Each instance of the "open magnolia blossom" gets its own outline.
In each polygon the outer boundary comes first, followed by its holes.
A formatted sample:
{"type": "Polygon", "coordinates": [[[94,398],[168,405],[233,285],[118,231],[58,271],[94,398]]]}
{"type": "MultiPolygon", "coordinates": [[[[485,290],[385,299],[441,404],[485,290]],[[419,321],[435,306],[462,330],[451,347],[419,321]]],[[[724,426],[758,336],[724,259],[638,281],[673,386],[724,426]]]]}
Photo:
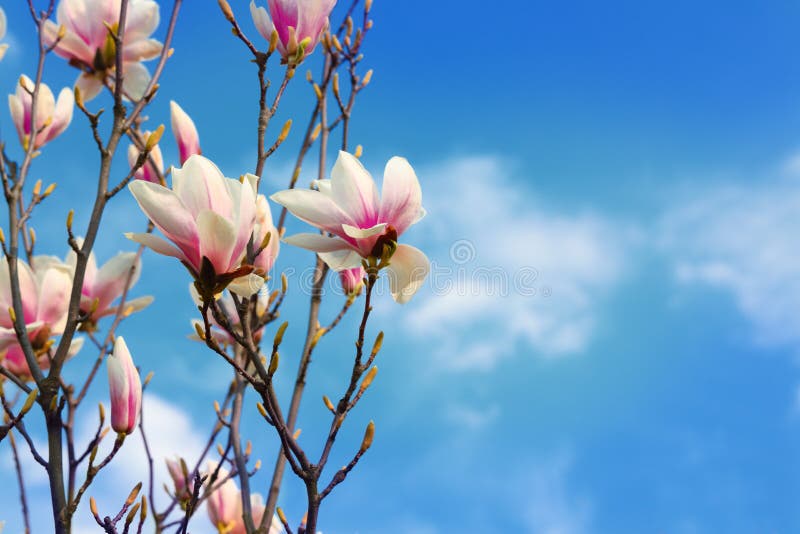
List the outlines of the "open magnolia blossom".
{"type": "MultiPolygon", "coordinates": [[[[234,300],[230,293],[225,291],[216,300],[221,311],[227,318],[231,326],[236,333],[243,335],[240,318],[234,300]]],[[[211,332],[212,338],[223,347],[236,345],[236,341],[234,337],[221,327],[210,311],[207,316],[212,327],[211,332]]],[[[261,319],[267,311],[270,301],[270,295],[266,292],[258,292],[256,306],[256,316],[261,319]]],[[[194,284],[190,284],[189,290],[195,306],[202,307],[203,301],[194,284]]],[[[192,339],[201,340],[196,333],[198,327],[204,332],[205,324],[202,320],[193,319],[192,323],[195,333],[190,336],[192,339]]],[[[253,337],[256,343],[260,342],[264,328],[253,331],[253,337]]]]}
{"type": "MultiPolygon", "coordinates": [[[[6,34],[7,21],[6,16],[4,10],[0,7],[0,39],[4,38],[6,34]]],[[[0,60],[2,60],[8,48],[8,44],[0,43],[0,60]]]]}
{"type": "MultiPolygon", "coordinates": [[[[116,314],[120,306],[114,305],[114,301],[121,297],[125,289],[129,275],[133,269],[130,288],[135,285],[141,275],[141,260],[136,257],[136,253],[130,252],[123,252],[118,254],[98,268],[94,250],[89,255],[85,271],[82,289],[80,309],[87,318],[81,329],[92,331],[95,327],[98,320],[103,317],[116,314]]],[[[154,297],[148,296],[131,299],[126,299],[124,312],[128,314],[142,310],[152,303],[154,297]]],[[[74,273],[77,257],[74,251],[70,250],[67,256],[65,264],[70,270],[70,277],[74,273]]],[[[79,247],[83,240],[77,239],[79,247]]]]}
{"type": "MultiPolygon", "coordinates": [[[[385,245],[390,245],[409,227],[419,221],[425,214],[421,204],[421,189],[415,171],[404,158],[392,157],[385,167],[381,199],[374,180],[356,157],[341,150],[333,168],[330,179],[317,181],[318,190],[289,189],[271,195],[272,200],[285,207],[298,218],[335,237],[329,237],[315,233],[298,234],[284,239],[287,243],[314,251],[336,272],[361,266],[362,258],[381,258],[385,245]]],[[[421,251],[408,245],[400,244],[391,256],[388,266],[391,293],[397,302],[406,303],[424,282],[430,268],[428,259],[421,251]]]]}
{"type": "MultiPolygon", "coordinates": [[[[162,154],[160,147],[156,144],[149,153],[149,157],[145,162],[135,173],[135,178],[149,182],[156,183],[160,183],[159,176],[163,176],[164,168],[162,154]]],[[[135,145],[131,144],[128,148],[128,162],[131,169],[135,166],[140,154],[140,152],[135,145]]],[[[151,132],[146,130],[143,137],[147,139],[151,132]]]]}
{"type": "MultiPolygon", "coordinates": [[[[47,45],[55,45],[55,53],[83,71],[76,83],[84,102],[94,98],[104,86],[106,79],[115,69],[115,44],[108,28],[117,31],[122,0],[61,0],[58,4],[56,22],[46,20],[43,34],[47,45]],[[58,36],[63,26],[63,37],[58,36]]],[[[123,90],[127,97],[137,100],[143,97],[151,75],[141,61],[156,58],[161,52],[163,44],[150,37],[159,24],[159,5],[153,0],[129,0],[124,33],[122,54],[123,90]]]]}
{"type": "MultiPolygon", "coordinates": [[[[33,268],[21,260],[17,261],[24,322],[30,340],[38,359],[39,365],[43,370],[49,368],[50,362],[47,352],[53,341],[52,337],[62,334],[66,325],[72,278],[70,268],[53,257],[39,256],[33,259],[33,268]]],[[[13,327],[13,322],[7,310],[13,308],[8,260],[4,257],[0,263],[0,306],[3,311],[0,315],[0,364],[21,379],[30,380],[30,370],[13,327]]],[[[70,356],[78,352],[83,342],[82,338],[75,338],[70,348],[70,356]]]]}
{"type": "Polygon", "coordinates": [[[300,62],[313,51],[321,36],[328,26],[328,18],[337,0],[268,0],[269,12],[263,7],[257,7],[254,0],[250,4],[250,10],[255,26],[264,39],[270,42],[273,32],[277,32],[278,36],[277,47],[285,62],[300,62]]]}
{"type": "MultiPolygon", "coordinates": [[[[254,525],[258,527],[263,519],[265,508],[263,497],[259,494],[255,493],[251,495],[251,503],[252,517],[254,525]]],[[[271,522],[268,527],[267,534],[280,534],[284,532],[283,526],[278,516],[274,514],[271,522]]],[[[246,534],[246,528],[242,517],[239,517],[234,524],[230,534],[246,534]]],[[[239,498],[241,501],[241,493],[239,498]]]]}
{"type": "Polygon", "coordinates": [[[190,116],[174,101],[170,101],[171,127],[178,146],[180,163],[183,165],[190,156],[202,154],[201,151],[198,132],[194,123],[190,116]]]}
{"type": "MultiPolygon", "coordinates": [[[[74,104],[73,92],[67,88],[62,88],[57,101],[49,87],[42,82],[39,86],[36,109],[35,126],[33,130],[34,144],[34,149],[38,149],[61,134],[68,126],[72,120],[74,104]]],[[[33,105],[33,93],[35,86],[34,82],[23,74],[19,80],[15,93],[8,96],[10,114],[22,146],[27,150],[32,136],[31,120],[33,105]]]]}
{"type": "Polygon", "coordinates": [[[217,468],[211,461],[207,468],[207,477],[205,484],[215,489],[209,496],[206,502],[207,510],[210,521],[219,532],[230,532],[236,523],[242,519],[242,504],[239,490],[226,468],[219,468],[216,480],[212,481],[211,476],[217,468]]]}
{"type": "Polygon", "coordinates": [[[142,387],[139,373],[135,366],[128,348],[123,337],[119,336],[115,341],[113,352],[107,359],[107,364],[111,411],[111,426],[118,434],[129,434],[133,432],[136,426],[141,408],[142,396],[142,387]]]}
{"type": "Polygon", "coordinates": [[[172,170],[172,189],[153,183],[137,180],[130,183],[129,188],[142,210],[171,243],[149,233],[127,233],[127,237],[152,249],[157,253],[178,258],[190,271],[201,289],[204,298],[217,294],[227,287],[239,295],[250,296],[263,286],[264,278],[253,273],[253,266],[243,265],[247,248],[256,220],[256,176],[248,174],[240,180],[226,178],[211,161],[201,155],[192,155],[182,167],[172,170]]]}

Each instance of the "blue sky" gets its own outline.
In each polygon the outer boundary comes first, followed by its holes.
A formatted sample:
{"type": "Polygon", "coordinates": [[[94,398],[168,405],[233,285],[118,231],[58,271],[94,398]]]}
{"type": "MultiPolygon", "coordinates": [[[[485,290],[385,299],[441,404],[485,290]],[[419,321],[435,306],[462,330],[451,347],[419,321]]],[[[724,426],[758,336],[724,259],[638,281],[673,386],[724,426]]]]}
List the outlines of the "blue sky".
{"type": "MultiPolygon", "coordinates": [[[[365,62],[376,70],[373,82],[357,103],[352,142],[365,145],[364,161],[377,177],[390,155],[405,155],[420,175],[428,217],[407,234],[407,241],[427,251],[440,274],[403,308],[381,295],[370,332],[387,329],[379,376],[342,436],[331,465],[344,464],[370,418],[378,428],[374,447],[323,508],[320,528],[326,533],[524,532],[554,534],[623,533],[788,533],[800,531],[800,398],[797,237],[800,227],[800,67],[796,60],[800,7],[794,2],[509,2],[498,8],[483,2],[377,2],[365,62]],[[504,273],[509,284],[463,285],[488,273],[504,273]]],[[[176,262],[149,253],[135,294],[155,295],[153,308],[127,321],[122,330],[141,368],[155,371],[149,407],[160,454],[197,451],[212,421],[211,405],[228,381],[226,366],[187,338],[193,312],[184,271],[176,262]]],[[[147,113],[153,125],[168,121],[168,99],[176,99],[197,123],[204,151],[231,177],[253,169],[256,74],[212,1],[186,3],[158,100],[147,113]]],[[[69,129],[36,163],[33,177],[60,183],[57,192],[35,222],[43,253],[64,254],[63,219],[72,207],[79,222],[97,170],[86,122],[78,113],[69,129]]],[[[340,392],[356,326],[351,316],[318,349],[301,415],[302,442],[315,451],[328,418],[319,397],[340,392]]],[[[19,73],[33,70],[32,27],[20,2],[5,2],[12,46],[0,66],[0,90],[11,93],[19,73]]],[[[267,192],[282,188],[314,94],[298,75],[279,115],[297,119],[294,133],[265,170],[267,192]]],[[[132,246],[120,234],[145,226],[132,199],[123,194],[110,205],[98,250],[100,261],[132,246]]],[[[283,316],[290,323],[281,372],[283,399],[288,397],[307,306],[297,275],[283,316]]],[[[97,500],[112,506],[142,476],[132,455],[98,478],[97,500]]],[[[276,451],[271,432],[251,412],[246,432],[267,467],[276,451]]],[[[280,502],[293,518],[303,514],[303,488],[289,477],[280,502]]],[[[45,79],[54,89],[71,84],[76,74],[58,58],[50,58],[45,79]]],[[[277,267],[301,273],[312,261],[309,254],[284,246],[277,267]]],[[[31,500],[46,511],[46,488],[31,461],[31,500]]],[[[19,155],[7,111],[0,109],[0,132],[19,155]]],[[[231,3],[249,35],[257,38],[244,1],[231,3]]],[[[10,533],[20,530],[15,504],[0,511],[10,533]]],[[[1,502],[16,503],[16,488],[10,483],[0,485],[1,502]]],[[[0,448],[2,479],[12,481],[7,449],[0,448]]],[[[169,139],[162,144],[167,162],[175,162],[176,150],[169,139]]],[[[335,316],[339,302],[331,296],[322,314],[335,316]]],[[[77,377],[91,354],[70,363],[77,377]]],[[[35,514],[40,532],[47,532],[45,512],[35,514]]],[[[105,400],[105,388],[98,382],[92,399],[105,400]]],[[[266,468],[255,480],[263,493],[268,475],[266,468]]],[[[87,403],[84,417],[91,422],[95,410],[87,403]]],[[[195,524],[198,533],[207,527],[203,516],[195,524]]],[[[305,227],[292,220],[289,231],[305,227]]]]}

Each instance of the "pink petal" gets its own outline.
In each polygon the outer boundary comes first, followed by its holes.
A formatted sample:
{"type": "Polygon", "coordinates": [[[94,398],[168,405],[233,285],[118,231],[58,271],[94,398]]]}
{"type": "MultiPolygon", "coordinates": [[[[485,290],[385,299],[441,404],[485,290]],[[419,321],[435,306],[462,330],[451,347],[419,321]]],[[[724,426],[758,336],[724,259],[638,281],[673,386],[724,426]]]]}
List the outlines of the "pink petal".
{"type": "Polygon", "coordinates": [[[421,205],[421,188],[415,172],[406,159],[393,156],[386,165],[382,189],[382,198],[380,212],[380,220],[393,226],[400,236],[408,227],[420,219],[423,212],[421,205]]]}
{"type": "Polygon", "coordinates": [[[430,269],[430,264],[424,253],[414,247],[407,245],[398,245],[397,249],[391,258],[388,270],[391,292],[395,301],[402,304],[408,302],[425,281],[430,269]]]}
{"type": "Polygon", "coordinates": [[[211,210],[228,218],[232,218],[234,204],[229,193],[225,178],[217,166],[207,158],[199,155],[195,155],[188,158],[182,168],[177,168],[172,170],[173,190],[186,208],[195,217],[204,210],[211,210]]]}
{"type": "Polygon", "coordinates": [[[355,221],[357,227],[371,227],[376,224],[379,208],[377,188],[372,178],[357,158],[346,152],[340,151],[331,173],[331,191],[332,197],[336,204],[355,221]]]}
{"type": "Polygon", "coordinates": [[[356,225],[352,218],[346,213],[329,197],[318,191],[291,189],[277,192],[270,197],[274,202],[285,207],[298,218],[316,227],[329,232],[339,234],[343,233],[341,226],[343,224],[356,225]]]}
{"type": "Polygon", "coordinates": [[[137,180],[130,183],[128,187],[145,213],[161,231],[183,251],[192,264],[199,261],[197,244],[198,232],[194,218],[179,197],[172,191],[160,185],[137,180]]]}

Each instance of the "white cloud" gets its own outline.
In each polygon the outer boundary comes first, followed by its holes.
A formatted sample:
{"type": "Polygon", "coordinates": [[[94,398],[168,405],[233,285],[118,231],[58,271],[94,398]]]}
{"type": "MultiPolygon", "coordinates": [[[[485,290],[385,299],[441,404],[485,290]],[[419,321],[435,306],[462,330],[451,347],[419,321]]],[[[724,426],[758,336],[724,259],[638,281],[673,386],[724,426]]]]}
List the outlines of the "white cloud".
{"type": "Polygon", "coordinates": [[[528,488],[522,509],[530,531],[542,534],[583,534],[589,532],[592,506],[590,500],[583,496],[575,496],[570,489],[568,484],[573,462],[571,455],[561,452],[545,463],[539,465],[529,473],[528,488]]]}
{"type": "MultiPolygon", "coordinates": [[[[800,182],[794,179],[784,179],[753,186],[721,186],[693,192],[693,197],[669,211],[662,224],[662,245],[671,258],[677,280],[685,284],[703,284],[732,293],[739,310],[753,323],[756,342],[769,345],[796,345],[800,340],[800,314],[797,309],[800,298],[800,256],[797,252],[800,237],[800,182]]],[[[796,158],[785,167],[790,170],[796,165],[796,158]]]]}
{"type": "Polygon", "coordinates": [[[465,428],[472,431],[476,431],[483,430],[497,420],[501,413],[500,405],[494,403],[487,406],[477,407],[469,406],[462,404],[450,404],[446,409],[445,416],[459,428],[465,428]]]}
{"type": "MultiPolygon", "coordinates": [[[[155,468],[155,494],[160,511],[167,500],[163,490],[164,482],[171,486],[164,459],[179,454],[191,465],[202,451],[207,438],[200,433],[188,412],[182,408],[160,397],[146,393],[143,400],[144,425],[155,468]]],[[[101,514],[116,512],[133,486],[140,481],[144,482],[144,492],[147,487],[147,458],[139,430],[127,437],[123,447],[109,465],[98,476],[88,492],[96,498],[101,514]]],[[[78,444],[86,444],[96,432],[96,419],[86,417],[77,437],[78,444]]],[[[93,523],[88,511],[87,499],[83,499],[75,519],[89,531],[93,523]]],[[[205,532],[206,522],[202,509],[192,523],[192,532],[205,532]]],[[[97,456],[100,460],[110,451],[114,439],[113,432],[104,441],[97,456]]]]}
{"type": "Polygon", "coordinates": [[[560,214],[545,208],[520,182],[521,177],[501,161],[492,157],[465,157],[419,171],[423,184],[425,205],[430,215],[420,226],[427,233],[422,246],[432,257],[434,265],[429,282],[406,316],[411,332],[422,337],[436,336],[441,364],[448,369],[490,369],[501,358],[513,353],[518,347],[546,356],[558,356],[582,352],[589,343],[597,325],[599,304],[604,294],[620,280],[629,246],[635,236],[630,229],[595,213],[560,214]]]}

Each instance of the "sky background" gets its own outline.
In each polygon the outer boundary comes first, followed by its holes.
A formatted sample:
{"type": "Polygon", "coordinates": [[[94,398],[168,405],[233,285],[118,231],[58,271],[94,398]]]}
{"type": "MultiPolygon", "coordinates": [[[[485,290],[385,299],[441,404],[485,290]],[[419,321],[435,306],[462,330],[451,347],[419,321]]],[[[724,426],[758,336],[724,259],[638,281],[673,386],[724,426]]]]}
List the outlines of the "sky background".
{"type": "MultiPolygon", "coordinates": [[[[343,465],[358,446],[367,420],[376,420],[375,445],[324,505],[319,524],[325,534],[367,533],[522,532],[553,534],[626,533],[790,533],[800,531],[800,370],[797,363],[800,344],[800,119],[799,6],[796,2],[590,1],[485,3],[376,0],[363,65],[376,70],[372,82],[356,103],[351,143],[364,145],[363,161],[378,179],[389,156],[405,155],[418,172],[428,216],[403,237],[428,253],[435,266],[429,283],[405,306],[396,305],[385,292],[377,300],[368,336],[387,330],[378,378],[341,433],[330,466],[343,465]]],[[[221,398],[231,375],[224,363],[188,337],[193,312],[186,273],[176,261],[147,253],[135,295],[154,295],[152,308],[127,320],[120,329],[143,372],[156,371],[145,400],[145,419],[159,464],[169,454],[197,455],[213,423],[212,400],[221,398]]],[[[255,162],[256,70],[212,1],[186,2],[158,99],[147,112],[152,126],[169,122],[169,99],[175,99],[196,121],[204,152],[231,177],[252,170],[255,162]]],[[[60,185],[34,218],[42,253],[65,255],[64,217],[74,207],[78,229],[86,223],[98,165],[86,119],[76,112],[71,127],[35,161],[32,177],[60,185]]],[[[300,417],[303,446],[318,452],[329,416],[319,397],[341,395],[357,326],[350,316],[317,348],[300,417]]],[[[279,393],[287,402],[303,335],[308,299],[303,290],[312,256],[284,245],[276,269],[291,272],[290,294],[281,316],[290,322],[281,362],[279,393]]],[[[292,116],[296,128],[265,170],[265,192],[283,189],[314,97],[300,68],[270,132],[292,116]]],[[[34,32],[23,2],[0,0],[9,18],[8,54],[0,64],[0,91],[11,93],[20,73],[34,74],[34,32]]],[[[101,473],[91,491],[107,514],[144,475],[135,434],[123,458],[101,473]]],[[[133,246],[121,232],[142,230],[146,223],[128,193],[110,203],[96,250],[101,262],[133,246]]],[[[277,444],[250,404],[244,432],[265,465],[253,484],[265,494],[277,444]]],[[[21,531],[10,452],[0,445],[0,516],[10,534],[21,531]]],[[[42,469],[30,459],[25,464],[36,532],[49,532],[47,485],[42,469]]],[[[305,508],[302,485],[288,475],[279,502],[296,522],[305,508]]],[[[55,90],[72,84],[77,73],[58,58],[50,57],[44,79],[55,90]]],[[[13,158],[22,154],[6,109],[0,110],[0,132],[13,158]]],[[[262,46],[243,0],[230,2],[246,33],[262,46]]],[[[97,412],[89,401],[81,414],[79,435],[90,436],[97,412]]],[[[342,302],[333,285],[322,312],[323,324],[335,315],[342,302]]],[[[88,348],[67,367],[78,378],[95,355],[88,348]]],[[[167,164],[176,162],[175,144],[168,134],[162,143],[167,164]]],[[[94,403],[108,398],[101,379],[89,395],[94,403]]],[[[211,532],[205,516],[197,516],[192,532],[211,532]]],[[[85,511],[75,531],[93,532],[85,511]]],[[[124,155],[114,168],[117,180],[127,172],[124,155]]],[[[312,179],[315,160],[310,158],[302,182],[312,179]]],[[[290,218],[290,233],[306,226],[290,218]]],[[[91,107],[110,106],[105,95],[91,107]]],[[[307,65],[318,73],[318,54],[307,65]]]]}

